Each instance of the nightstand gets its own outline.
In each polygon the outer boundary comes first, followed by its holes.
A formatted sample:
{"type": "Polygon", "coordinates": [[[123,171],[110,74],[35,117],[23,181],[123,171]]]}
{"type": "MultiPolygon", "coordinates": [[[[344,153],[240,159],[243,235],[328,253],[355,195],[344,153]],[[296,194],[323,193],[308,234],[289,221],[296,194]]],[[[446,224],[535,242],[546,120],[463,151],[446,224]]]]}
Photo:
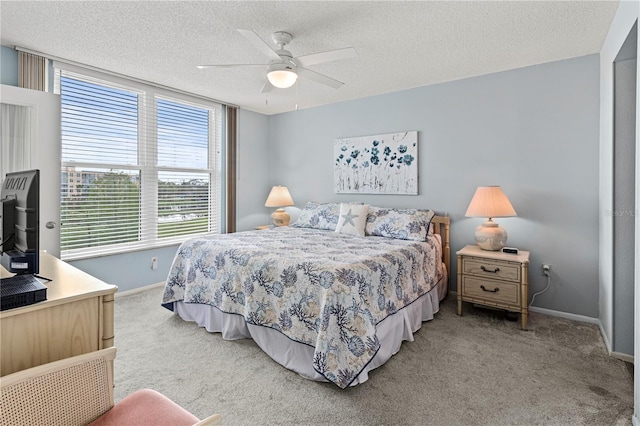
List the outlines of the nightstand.
{"type": "Polygon", "coordinates": [[[503,309],[508,311],[521,313],[522,323],[522,329],[527,329],[528,309],[528,279],[529,251],[521,251],[517,254],[506,254],[499,251],[485,251],[474,245],[468,245],[457,252],[457,292],[458,304],[457,311],[458,315],[462,315],[462,302],[469,302],[489,307],[503,309]]]}

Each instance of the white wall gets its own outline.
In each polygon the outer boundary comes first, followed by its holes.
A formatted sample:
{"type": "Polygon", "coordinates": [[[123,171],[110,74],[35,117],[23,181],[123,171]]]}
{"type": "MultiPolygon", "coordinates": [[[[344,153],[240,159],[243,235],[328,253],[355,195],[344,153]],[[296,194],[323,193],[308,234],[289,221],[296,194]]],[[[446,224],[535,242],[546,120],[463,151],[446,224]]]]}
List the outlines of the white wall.
{"type": "MultiPolygon", "coordinates": [[[[600,137],[599,230],[600,248],[599,252],[600,268],[599,291],[600,291],[599,316],[607,344],[610,350],[613,336],[613,242],[611,236],[613,232],[613,218],[605,213],[613,209],[613,120],[614,114],[613,63],[634,24],[640,16],[640,1],[621,1],[600,54],[600,137]]],[[[638,245],[640,238],[640,215],[636,215],[635,220],[636,243],[635,250],[635,331],[634,354],[640,353],[640,328],[638,324],[640,316],[640,293],[639,289],[640,275],[640,249],[638,245]]],[[[636,212],[640,209],[638,202],[640,198],[640,173],[637,168],[640,163],[640,121],[636,116],[636,212]]],[[[633,424],[640,425],[640,371],[635,367],[634,388],[634,411],[633,424]]],[[[640,111],[640,75],[636,74],[636,111],[640,111]]]]}
{"type": "MultiPolygon", "coordinates": [[[[582,57],[310,109],[270,116],[271,176],[275,181],[288,186],[299,208],[308,200],[335,201],[355,200],[382,206],[421,207],[449,213],[452,218],[452,251],[474,242],[472,230],[484,220],[477,218],[465,218],[464,214],[477,185],[501,184],[518,213],[518,217],[497,220],[509,233],[508,244],[531,252],[531,294],[542,289],[546,283],[540,272],[541,262],[551,263],[553,283],[549,290],[535,299],[538,307],[594,318],[598,317],[598,151],[599,65],[598,54],[582,57]],[[335,138],[389,133],[417,129],[419,140],[419,196],[333,194],[333,142],[335,138]]],[[[455,257],[452,261],[453,281],[455,287],[455,257]]]]}

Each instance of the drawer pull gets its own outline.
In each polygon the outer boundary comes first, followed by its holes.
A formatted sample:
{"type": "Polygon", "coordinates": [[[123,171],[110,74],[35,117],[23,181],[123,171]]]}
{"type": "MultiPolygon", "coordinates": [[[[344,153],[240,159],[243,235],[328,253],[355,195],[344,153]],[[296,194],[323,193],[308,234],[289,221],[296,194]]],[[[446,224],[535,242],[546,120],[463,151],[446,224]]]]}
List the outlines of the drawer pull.
{"type": "Polygon", "coordinates": [[[496,273],[500,271],[500,270],[497,266],[494,270],[490,270],[486,269],[484,265],[481,265],[481,270],[485,272],[494,273],[496,273]]]}
{"type": "Polygon", "coordinates": [[[483,291],[487,292],[491,292],[496,293],[499,291],[499,288],[497,287],[492,290],[487,290],[484,285],[481,285],[480,287],[483,291]]]}

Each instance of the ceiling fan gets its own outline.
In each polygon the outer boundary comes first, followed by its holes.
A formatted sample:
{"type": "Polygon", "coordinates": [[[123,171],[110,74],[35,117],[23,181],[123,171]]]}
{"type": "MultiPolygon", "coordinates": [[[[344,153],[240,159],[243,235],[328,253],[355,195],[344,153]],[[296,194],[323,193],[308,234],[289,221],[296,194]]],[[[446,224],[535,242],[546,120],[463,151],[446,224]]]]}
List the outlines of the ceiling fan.
{"type": "Polygon", "coordinates": [[[270,62],[266,64],[232,64],[198,65],[197,68],[201,69],[215,67],[267,66],[267,80],[262,89],[262,93],[270,91],[272,87],[285,88],[293,86],[299,77],[308,79],[327,86],[337,89],[344,85],[344,83],[305,67],[309,66],[344,59],[357,57],[357,52],[351,47],[295,57],[285,48],[293,39],[292,34],[282,31],[274,32],[271,37],[278,50],[273,49],[252,30],[238,29],[239,32],[264,54],[269,58],[270,62]]]}

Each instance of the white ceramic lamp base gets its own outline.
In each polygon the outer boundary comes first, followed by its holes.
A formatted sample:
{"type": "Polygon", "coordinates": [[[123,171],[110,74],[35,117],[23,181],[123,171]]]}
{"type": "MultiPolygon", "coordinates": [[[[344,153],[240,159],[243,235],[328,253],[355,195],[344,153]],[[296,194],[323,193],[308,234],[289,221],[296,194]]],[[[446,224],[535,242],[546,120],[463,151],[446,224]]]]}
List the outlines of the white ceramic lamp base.
{"type": "Polygon", "coordinates": [[[275,226],[288,226],[290,222],[290,216],[284,209],[280,208],[279,208],[271,215],[272,221],[275,226]]]}
{"type": "Polygon", "coordinates": [[[496,251],[501,249],[506,245],[507,237],[507,233],[505,229],[501,227],[490,219],[476,228],[474,236],[477,244],[481,249],[489,251],[496,251]]]}

